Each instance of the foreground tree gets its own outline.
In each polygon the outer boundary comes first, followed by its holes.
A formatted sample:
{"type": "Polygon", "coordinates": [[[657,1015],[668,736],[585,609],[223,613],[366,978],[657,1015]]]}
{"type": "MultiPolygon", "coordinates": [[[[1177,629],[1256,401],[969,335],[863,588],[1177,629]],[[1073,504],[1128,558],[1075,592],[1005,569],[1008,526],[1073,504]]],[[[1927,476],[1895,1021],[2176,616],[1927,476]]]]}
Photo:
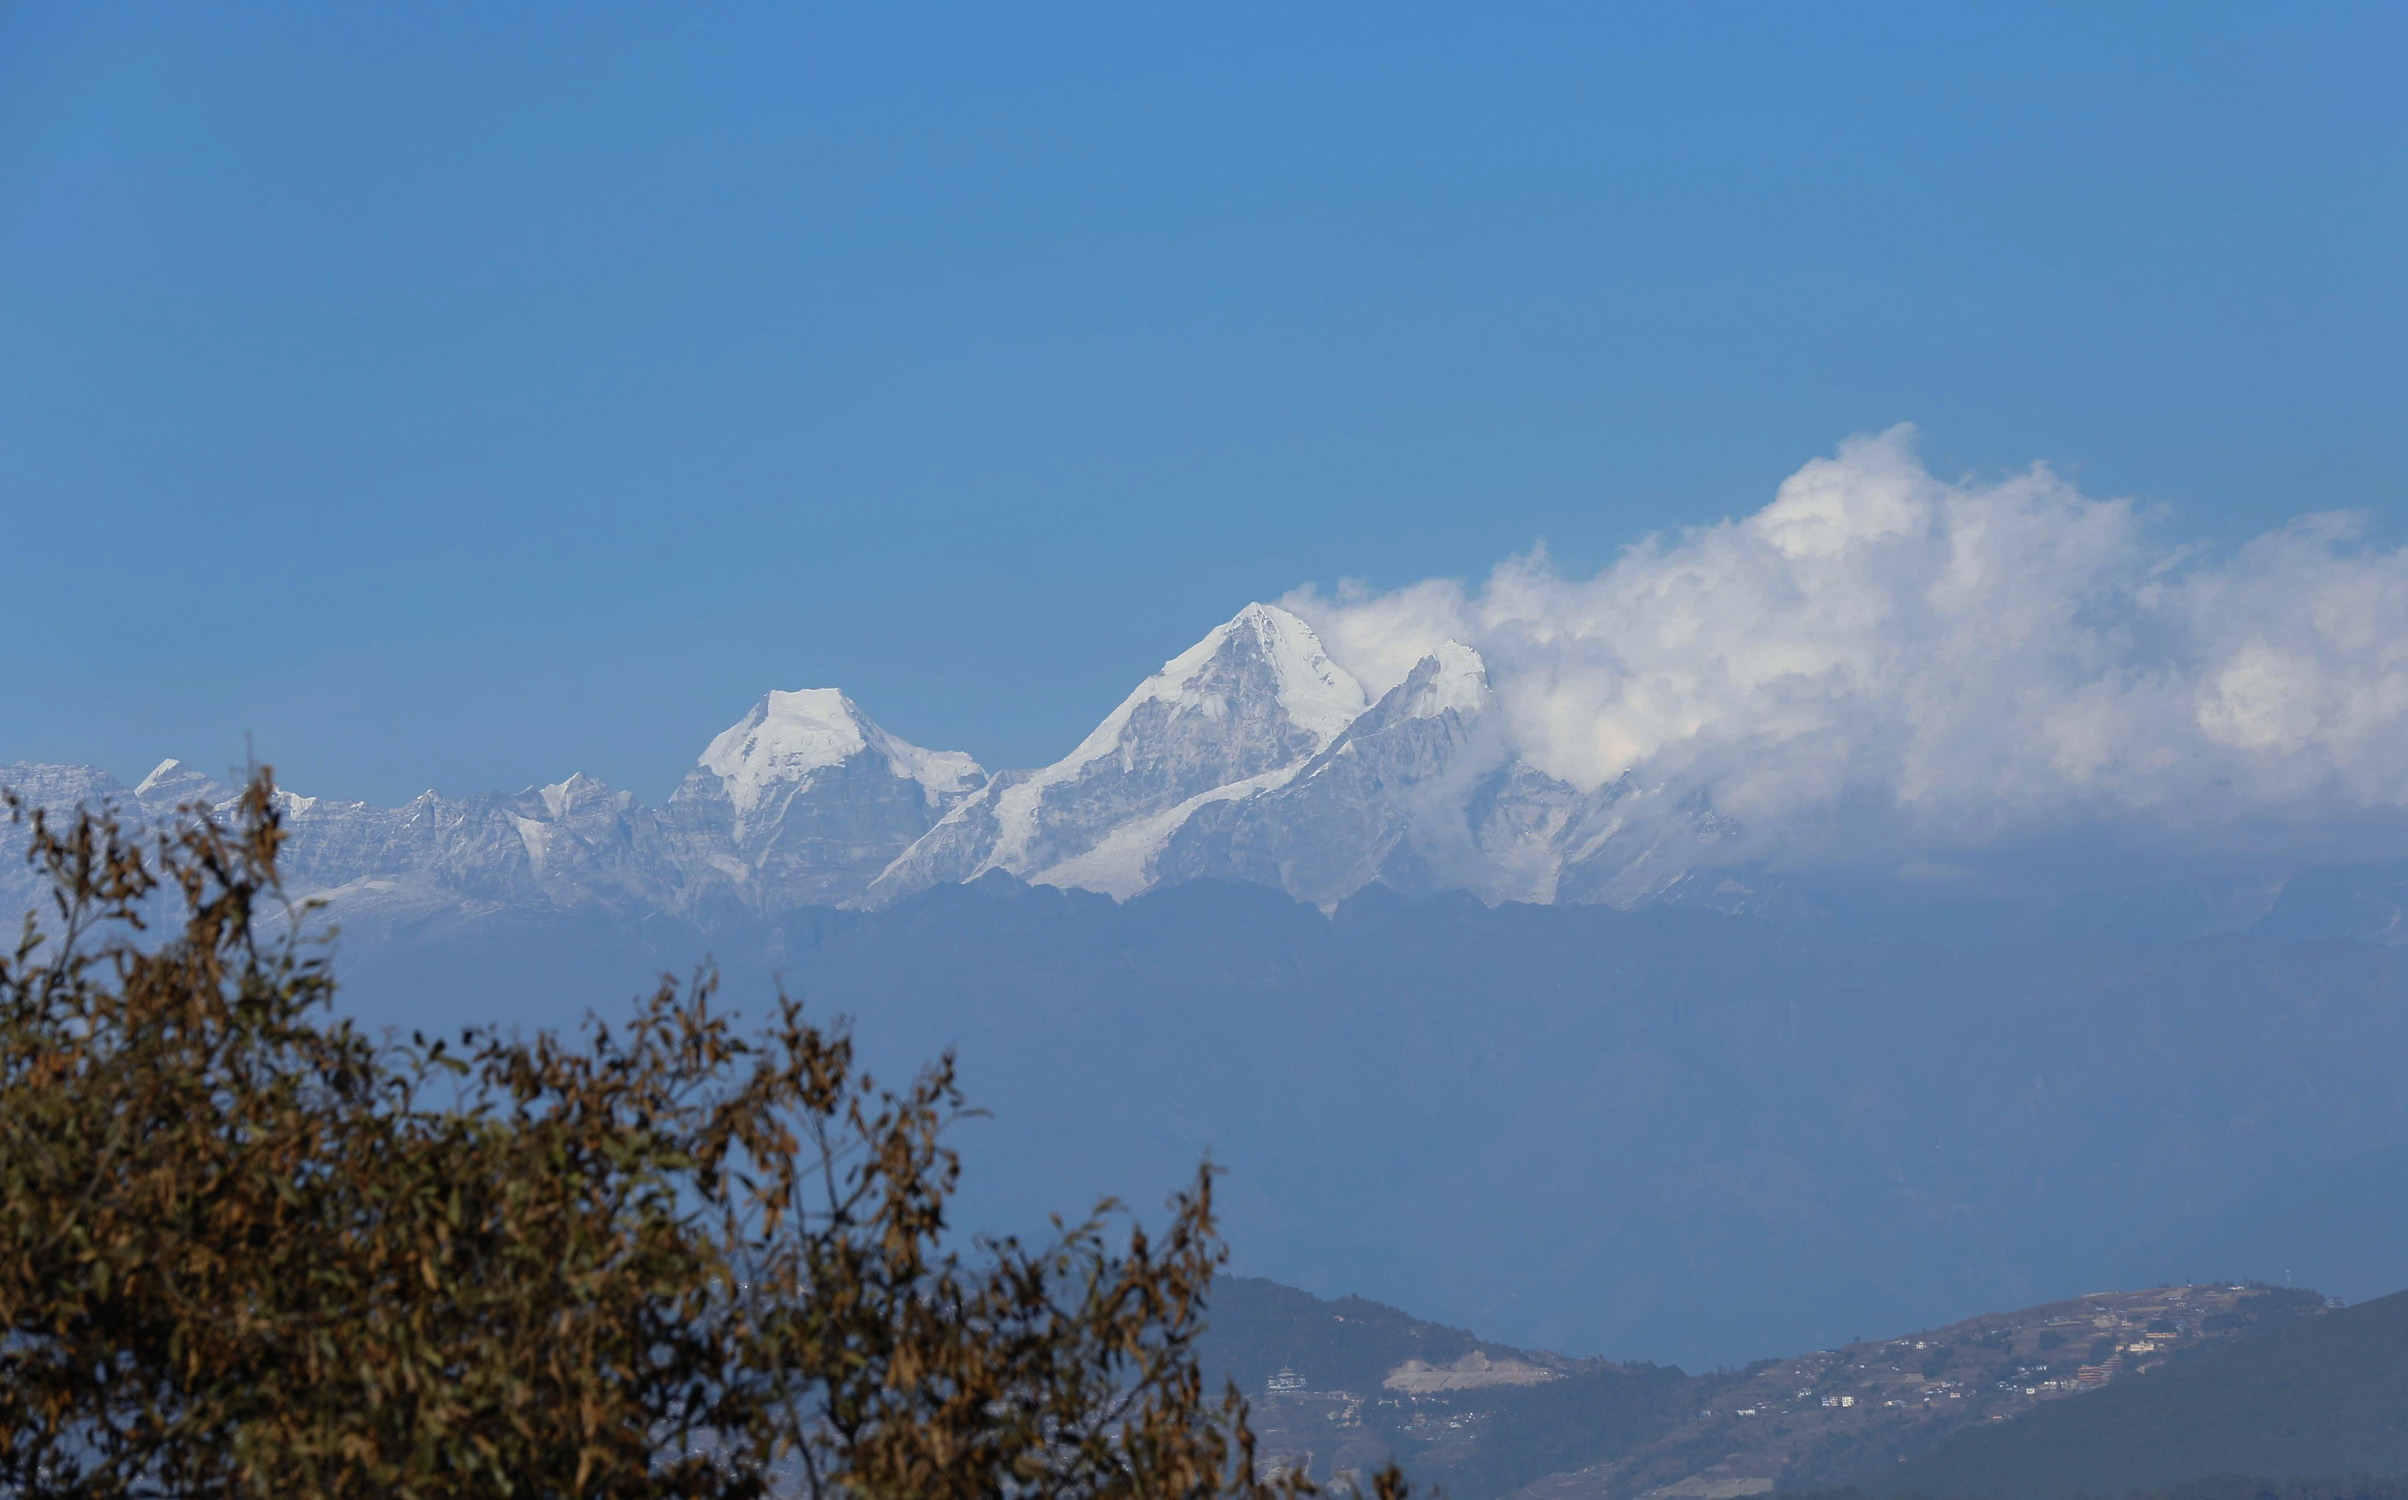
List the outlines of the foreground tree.
{"type": "Polygon", "coordinates": [[[958,1165],[941,1136],[962,1105],[948,1059],[892,1092],[858,1072],[845,1034],[813,1025],[783,996],[767,1029],[747,1035],[714,1008],[709,980],[653,994],[623,1031],[590,1024],[580,1044],[472,1031],[458,1041],[377,1042],[331,1015],[332,976],[278,885],[279,808],[263,772],[227,820],[194,808],[175,829],[140,837],[103,811],[62,824],[11,801],[51,900],[0,967],[0,1489],[26,1495],[750,1496],[1290,1496],[1311,1490],[1299,1477],[1263,1475],[1237,1392],[1207,1397],[1193,1350],[1220,1248],[1203,1174],[1156,1239],[1133,1227],[1116,1252],[1097,1217],[1039,1247],[985,1240],[966,1259],[941,1245],[958,1165]]]}

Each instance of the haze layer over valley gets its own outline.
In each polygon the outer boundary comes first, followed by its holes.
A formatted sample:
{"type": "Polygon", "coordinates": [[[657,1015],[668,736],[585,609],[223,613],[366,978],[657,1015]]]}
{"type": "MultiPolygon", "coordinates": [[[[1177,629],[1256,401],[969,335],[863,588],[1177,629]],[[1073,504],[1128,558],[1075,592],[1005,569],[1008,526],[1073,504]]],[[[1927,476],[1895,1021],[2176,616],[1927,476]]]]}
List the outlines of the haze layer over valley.
{"type": "MultiPolygon", "coordinates": [[[[2162,542],[2133,506],[2089,499],[2041,469],[1988,485],[1933,477],[1896,430],[1805,466],[1754,516],[1639,545],[1588,579],[1518,558],[1475,589],[1447,581],[1250,603],[1144,680],[1058,761],[1005,772],[902,740],[873,719],[874,684],[770,691],[715,737],[658,807],[580,775],[515,793],[420,797],[397,808],[284,792],[290,893],[322,901],[356,1013],[392,1025],[565,1024],[712,955],[740,1005],[782,981],[821,1010],[849,1013],[887,1072],[955,1046],[986,1121],[964,1127],[975,1223],[1114,1194],[1147,1203],[1208,1152],[1223,1165],[1240,1266],[1324,1292],[1359,1292],[1572,1353],[1714,1362],[2070,1294],[2134,1278],[2301,1274],[2353,1298],[2408,1283],[2398,1239],[2350,1227],[2365,1197],[2408,1202],[2396,1060],[2407,1049],[2408,555],[2360,543],[2342,519],[2307,519],[2228,555],[2162,542]],[[2285,1235],[2236,1233],[2267,1202],[2287,1203],[2285,1235]]],[[[172,760],[132,787],[86,765],[10,765],[0,780],[53,807],[113,800],[146,818],[225,801],[226,785],[172,760]]]]}

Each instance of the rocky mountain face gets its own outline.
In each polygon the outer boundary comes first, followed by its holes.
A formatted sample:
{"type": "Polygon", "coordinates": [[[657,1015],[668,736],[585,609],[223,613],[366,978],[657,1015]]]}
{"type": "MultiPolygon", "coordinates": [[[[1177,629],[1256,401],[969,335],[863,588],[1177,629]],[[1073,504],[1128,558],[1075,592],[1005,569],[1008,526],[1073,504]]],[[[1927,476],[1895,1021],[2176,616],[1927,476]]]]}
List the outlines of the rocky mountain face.
{"type": "MultiPolygon", "coordinates": [[[[430,792],[397,809],[289,795],[293,886],[355,918],[474,917],[500,911],[582,911],[619,919],[670,918],[712,928],[811,907],[871,908],[991,874],[1125,899],[1160,886],[1210,879],[1271,886],[1326,909],[1373,884],[1416,895],[1463,890],[1486,902],[1677,905],[1816,922],[1837,909],[1830,892],[1742,867],[1736,823],[1694,794],[1624,779],[1584,791],[1516,757],[1478,652],[1449,641],[1374,702],[1293,612],[1255,603],[1149,676],[1065,758],[1041,769],[990,774],[965,753],[925,750],[887,733],[837,689],[770,693],[705,748],[681,787],[658,809],[582,775],[516,793],[451,798],[430,792]]],[[[2389,868],[2322,873],[2286,911],[2271,910],[2282,883],[2152,893],[2144,905],[2174,931],[2236,930],[2236,900],[2247,918],[2408,941],[2408,878],[2389,868]]],[[[0,766],[0,781],[51,807],[110,799],[149,818],[230,795],[208,778],[169,760],[133,789],[88,766],[0,766]]],[[[2030,910],[1984,916],[1991,925],[2059,921],[2064,914],[2030,910]]],[[[1927,931],[1934,915],[1887,895],[1886,906],[1927,931]]]]}

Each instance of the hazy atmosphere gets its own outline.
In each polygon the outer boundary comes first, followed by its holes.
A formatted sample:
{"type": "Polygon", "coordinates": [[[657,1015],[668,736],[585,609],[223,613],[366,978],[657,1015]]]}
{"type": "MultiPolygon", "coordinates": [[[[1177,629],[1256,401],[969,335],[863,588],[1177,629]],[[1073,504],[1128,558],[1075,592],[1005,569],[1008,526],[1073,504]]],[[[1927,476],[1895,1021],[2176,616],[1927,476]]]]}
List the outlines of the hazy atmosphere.
{"type": "Polygon", "coordinates": [[[32,913],[0,979],[0,1494],[1037,1496],[1551,1500],[2408,1499],[2408,48],[2399,5],[1221,7],[1217,10],[735,5],[0,6],[0,624],[16,689],[0,722],[0,914],[32,913]]]}

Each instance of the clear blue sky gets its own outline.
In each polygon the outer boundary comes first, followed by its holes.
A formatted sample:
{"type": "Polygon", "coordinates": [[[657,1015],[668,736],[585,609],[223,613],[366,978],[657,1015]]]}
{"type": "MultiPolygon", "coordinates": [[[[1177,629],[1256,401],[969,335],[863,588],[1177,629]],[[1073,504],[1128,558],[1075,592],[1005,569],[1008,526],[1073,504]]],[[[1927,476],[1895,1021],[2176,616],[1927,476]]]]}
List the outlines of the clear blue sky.
{"type": "Polygon", "coordinates": [[[299,790],[375,798],[522,786],[580,769],[660,798],[706,739],[769,687],[840,684],[898,734],[1009,766],[1059,755],[1139,677],[1245,602],[1312,581],[1476,574],[1543,536],[1567,567],[1592,567],[1638,535],[1756,509],[1783,475],[1849,433],[1917,421],[1936,469],[1990,473],[2044,457],[2099,492],[2166,504],[2170,531],[2229,543],[2305,510],[2371,508],[2392,543],[2408,528],[2407,9],[2396,5],[1524,7],[302,6],[0,8],[0,631],[11,667],[0,759],[92,760],[132,777],[163,753],[224,767],[249,733],[299,790]]]}

